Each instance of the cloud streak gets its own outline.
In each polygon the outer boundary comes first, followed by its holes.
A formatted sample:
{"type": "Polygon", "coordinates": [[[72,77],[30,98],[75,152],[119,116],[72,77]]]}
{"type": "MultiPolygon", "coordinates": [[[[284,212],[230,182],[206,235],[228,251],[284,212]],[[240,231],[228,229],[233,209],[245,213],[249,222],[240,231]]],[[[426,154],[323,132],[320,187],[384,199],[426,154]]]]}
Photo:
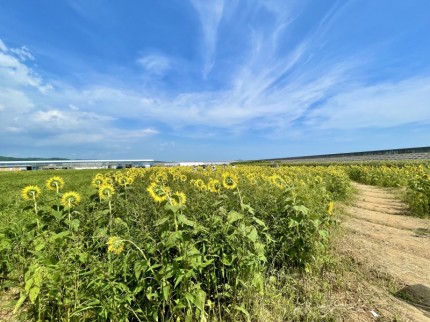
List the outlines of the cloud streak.
{"type": "Polygon", "coordinates": [[[224,7],[224,0],[205,1],[195,0],[190,0],[199,17],[202,29],[203,39],[202,49],[203,53],[204,64],[202,72],[204,78],[207,78],[215,63],[216,48],[218,32],[218,28],[223,15],[224,7]]]}

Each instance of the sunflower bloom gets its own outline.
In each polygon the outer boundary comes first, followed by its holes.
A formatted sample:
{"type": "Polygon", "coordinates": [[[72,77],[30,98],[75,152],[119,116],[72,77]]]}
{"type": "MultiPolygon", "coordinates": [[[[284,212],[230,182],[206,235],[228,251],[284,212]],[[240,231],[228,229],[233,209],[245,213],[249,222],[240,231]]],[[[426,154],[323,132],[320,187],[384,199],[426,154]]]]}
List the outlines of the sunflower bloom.
{"type": "Polygon", "coordinates": [[[101,188],[100,187],[104,182],[103,174],[102,176],[99,172],[98,174],[96,174],[93,178],[91,183],[93,187],[97,188],[101,188]]]}
{"type": "Polygon", "coordinates": [[[100,199],[105,200],[110,200],[114,194],[115,192],[115,190],[113,186],[109,184],[104,184],[100,186],[99,191],[99,195],[100,199]]]}
{"type": "Polygon", "coordinates": [[[57,191],[57,192],[64,187],[64,181],[61,177],[57,176],[50,177],[52,178],[47,179],[46,184],[47,189],[50,190],[57,191]]]}
{"type": "Polygon", "coordinates": [[[109,237],[109,238],[106,244],[108,245],[108,252],[114,253],[114,254],[118,255],[122,253],[124,249],[124,241],[120,238],[116,236],[112,236],[114,237],[109,237]]]}
{"type": "Polygon", "coordinates": [[[238,181],[238,177],[234,174],[226,172],[227,173],[223,173],[222,178],[223,176],[222,185],[227,189],[235,189],[237,186],[238,181]]]}
{"type": "Polygon", "coordinates": [[[21,195],[24,200],[34,200],[41,196],[41,190],[38,186],[34,185],[30,185],[25,187],[22,190],[21,195]]]}
{"type": "Polygon", "coordinates": [[[277,187],[280,189],[283,189],[286,185],[285,180],[280,176],[275,174],[270,177],[269,177],[271,182],[277,187]]]}
{"type": "Polygon", "coordinates": [[[166,201],[171,190],[169,187],[166,187],[156,182],[152,182],[148,188],[147,189],[147,190],[154,201],[159,202],[161,202],[166,201]]]}
{"type": "Polygon", "coordinates": [[[66,208],[71,208],[77,206],[81,199],[80,195],[77,192],[71,191],[63,194],[61,201],[62,205],[66,208]]]}
{"type": "Polygon", "coordinates": [[[185,193],[181,192],[177,192],[173,193],[170,200],[173,205],[185,205],[187,200],[185,193]]]}
{"type": "Polygon", "coordinates": [[[125,186],[129,185],[129,180],[127,176],[120,175],[116,177],[115,176],[115,180],[120,186],[127,187],[125,186]]]}
{"type": "Polygon", "coordinates": [[[208,183],[207,187],[210,192],[218,193],[221,189],[221,182],[217,179],[211,179],[208,183]]]}

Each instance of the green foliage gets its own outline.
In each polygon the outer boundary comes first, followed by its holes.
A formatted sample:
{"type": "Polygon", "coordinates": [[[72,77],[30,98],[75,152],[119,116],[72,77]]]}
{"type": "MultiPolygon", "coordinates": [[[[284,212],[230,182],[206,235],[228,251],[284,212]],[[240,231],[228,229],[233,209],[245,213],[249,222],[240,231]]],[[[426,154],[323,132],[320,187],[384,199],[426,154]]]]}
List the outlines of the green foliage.
{"type": "Polygon", "coordinates": [[[254,167],[239,167],[211,171],[182,168],[132,169],[101,174],[100,181],[112,187],[112,194],[105,198],[98,193],[98,182],[91,179],[95,172],[63,171],[1,174],[3,195],[0,199],[0,280],[2,289],[17,287],[22,291],[14,306],[24,320],[51,321],[204,321],[251,320],[252,298],[255,294],[263,295],[267,272],[290,267],[309,273],[325,255],[331,228],[334,222],[328,207],[331,202],[347,197],[350,183],[344,171],[331,167],[296,167],[277,169],[254,167]],[[83,201],[72,208],[60,203],[64,192],[43,190],[40,200],[19,200],[19,190],[29,184],[43,186],[45,181],[54,174],[64,178],[66,191],[78,191],[83,201]],[[224,173],[229,173],[230,182],[222,189],[224,173]],[[183,193],[186,199],[174,199],[175,193],[183,193]],[[158,185],[156,190],[148,189],[154,181],[158,185]],[[219,187],[211,183],[218,179],[219,187]]]}
{"type": "Polygon", "coordinates": [[[347,171],[351,179],[362,183],[386,187],[401,187],[406,189],[404,200],[410,208],[412,214],[417,217],[426,218],[430,217],[430,163],[426,162],[420,163],[412,162],[408,163],[405,162],[401,163],[376,163],[369,165],[351,165],[347,167],[347,171]]]}

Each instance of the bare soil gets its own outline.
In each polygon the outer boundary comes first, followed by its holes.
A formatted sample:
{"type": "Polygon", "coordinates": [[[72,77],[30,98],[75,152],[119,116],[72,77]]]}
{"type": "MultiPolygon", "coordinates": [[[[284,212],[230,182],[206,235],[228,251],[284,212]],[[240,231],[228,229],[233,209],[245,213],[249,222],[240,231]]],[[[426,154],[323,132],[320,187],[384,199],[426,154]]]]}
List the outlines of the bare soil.
{"type": "Polygon", "coordinates": [[[346,231],[340,246],[341,252],[354,260],[358,265],[362,265],[373,278],[363,276],[363,280],[353,282],[351,287],[361,288],[359,298],[363,299],[363,294],[367,296],[362,303],[351,303],[351,312],[347,319],[358,321],[430,321],[430,221],[409,216],[407,207],[396,196],[393,190],[353,183],[357,193],[357,197],[352,204],[344,207],[348,214],[341,219],[346,231]],[[381,283],[375,283],[375,276],[385,280],[385,286],[381,288],[381,283]]]}

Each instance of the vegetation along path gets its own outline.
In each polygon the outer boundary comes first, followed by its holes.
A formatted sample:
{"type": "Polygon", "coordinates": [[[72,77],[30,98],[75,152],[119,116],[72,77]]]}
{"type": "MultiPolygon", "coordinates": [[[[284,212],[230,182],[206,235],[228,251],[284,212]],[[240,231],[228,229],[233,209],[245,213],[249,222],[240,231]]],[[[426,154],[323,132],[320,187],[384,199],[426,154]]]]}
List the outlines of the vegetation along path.
{"type": "Polygon", "coordinates": [[[377,187],[354,183],[357,193],[357,197],[353,203],[345,208],[348,214],[343,224],[347,230],[345,247],[347,251],[360,261],[366,262],[378,274],[390,276],[403,287],[396,295],[405,301],[401,301],[392,296],[389,301],[394,309],[399,310],[401,315],[411,321],[430,321],[430,221],[409,216],[407,208],[396,196],[392,190],[377,187]]]}

